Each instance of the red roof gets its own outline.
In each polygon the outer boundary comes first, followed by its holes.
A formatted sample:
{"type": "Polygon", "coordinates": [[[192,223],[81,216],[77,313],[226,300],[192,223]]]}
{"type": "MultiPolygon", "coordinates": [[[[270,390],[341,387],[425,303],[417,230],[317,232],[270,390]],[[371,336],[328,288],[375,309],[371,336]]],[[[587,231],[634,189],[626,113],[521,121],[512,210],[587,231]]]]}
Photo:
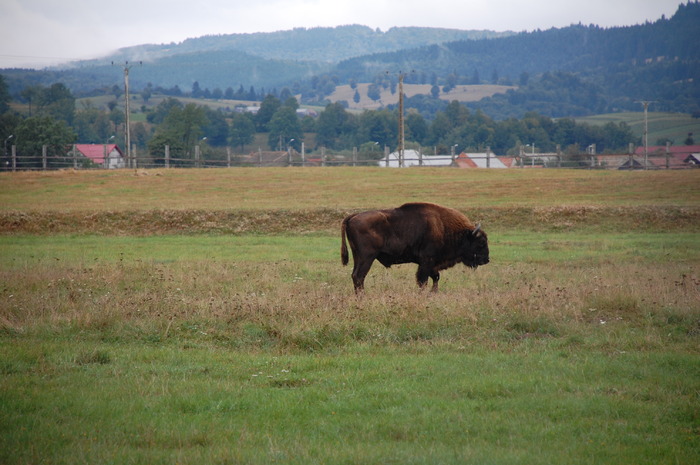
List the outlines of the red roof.
{"type": "MultiPolygon", "coordinates": [[[[700,145],[673,145],[668,148],[670,155],[681,155],[686,156],[695,153],[700,153],[700,145]]],[[[647,146],[647,153],[651,155],[666,155],[666,146],[647,146]]],[[[637,146],[635,152],[636,155],[643,155],[645,152],[644,146],[637,146]]]]}
{"type": "Polygon", "coordinates": [[[104,159],[105,153],[110,154],[113,150],[117,150],[120,155],[123,156],[122,152],[116,144],[106,144],[106,152],[104,144],[76,144],[76,148],[80,153],[94,162],[98,164],[104,163],[104,159]]]}

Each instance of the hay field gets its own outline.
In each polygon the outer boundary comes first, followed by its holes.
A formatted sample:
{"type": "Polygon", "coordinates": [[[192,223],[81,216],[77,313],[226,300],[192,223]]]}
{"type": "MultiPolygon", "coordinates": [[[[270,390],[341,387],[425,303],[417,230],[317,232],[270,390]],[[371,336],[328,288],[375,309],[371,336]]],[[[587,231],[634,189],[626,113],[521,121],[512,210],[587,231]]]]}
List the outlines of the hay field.
{"type": "MultiPolygon", "coordinates": [[[[392,94],[390,89],[382,89],[380,93],[381,97],[378,101],[374,101],[367,96],[369,83],[358,83],[356,89],[360,96],[360,102],[354,102],[355,90],[348,85],[337,86],[334,92],[328,98],[331,102],[346,101],[351,110],[376,110],[389,105],[396,105],[398,101],[398,89],[392,94]]],[[[511,89],[517,89],[513,86],[493,85],[459,85],[446,93],[441,90],[439,98],[448,101],[473,102],[500,93],[504,93],[511,89]]],[[[404,93],[408,98],[419,94],[430,95],[432,85],[428,84],[404,84],[404,93]]]]}

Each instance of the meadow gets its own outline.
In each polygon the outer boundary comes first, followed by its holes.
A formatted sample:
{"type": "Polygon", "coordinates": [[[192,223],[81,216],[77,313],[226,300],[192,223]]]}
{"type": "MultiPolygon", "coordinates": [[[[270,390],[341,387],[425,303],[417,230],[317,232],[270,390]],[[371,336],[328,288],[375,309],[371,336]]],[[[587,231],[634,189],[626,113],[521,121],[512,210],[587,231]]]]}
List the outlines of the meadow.
{"type": "Polygon", "coordinates": [[[623,464],[697,463],[700,459],[700,205],[700,171],[626,173],[564,170],[471,171],[438,169],[387,170],[362,168],[292,169],[247,169],[32,173],[0,174],[0,463],[206,463],[623,464]],[[415,265],[371,269],[364,296],[354,297],[349,268],[340,266],[338,225],[344,214],[360,209],[395,206],[409,200],[431,200],[461,209],[490,234],[491,264],[472,270],[457,266],[443,273],[440,293],[430,295],[414,286],[415,265]]]}

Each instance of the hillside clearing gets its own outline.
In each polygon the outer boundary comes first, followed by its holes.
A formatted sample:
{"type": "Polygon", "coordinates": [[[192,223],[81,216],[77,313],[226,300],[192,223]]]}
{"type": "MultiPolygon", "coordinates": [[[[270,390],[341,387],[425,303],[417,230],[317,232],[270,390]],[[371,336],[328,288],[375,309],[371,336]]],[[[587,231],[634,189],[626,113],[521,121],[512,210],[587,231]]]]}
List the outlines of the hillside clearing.
{"type": "MultiPolygon", "coordinates": [[[[346,101],[350,110],[375,110],[398,103],[398,90],[393,92],[389,89],[381,89],[381,98],[375,101],[368,97],[367,93],[370,83],[359,83],[355,90],[349,85],[337,86],[335,90],[328,98],[332,102],[346,101]],[[359,102],[353,101],[356,89],[360,97],[359,102]]],[[[473,102],[501,93],[516,89],[518,87],[487,84],[483,85],[459,85],[446,93],[440,90],[439,98],[446,101],[473,102]]],[[[419,94],[430,95],[432,86],[428,84],[404,84],[404,93],[408,98],[419,94]]]]}

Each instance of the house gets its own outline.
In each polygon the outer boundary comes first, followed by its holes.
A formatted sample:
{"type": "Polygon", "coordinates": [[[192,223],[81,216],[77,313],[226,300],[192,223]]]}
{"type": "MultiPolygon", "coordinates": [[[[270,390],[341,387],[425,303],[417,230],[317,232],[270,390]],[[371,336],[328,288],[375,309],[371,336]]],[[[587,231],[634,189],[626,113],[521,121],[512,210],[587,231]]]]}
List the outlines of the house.
{"type": "Polygon", "coordinates": [[[297,117],[303,117],[309,116],[314,118],[318,117],[318,113],[315,110],[303,108],[300,108],[296,110],[297,117]]]}
{"type": "Polygon", "coordinates": [[[700,167],[700,153],[695,153],[690,155],[684,159],[684,163],[685,163],[694,167],[700,167]]]}
{"type": "Polygon", "coordinates": [[[123,168],[126,166],[126,162],[125,157],[120,148],[115,144],[76,144],[75,149],[78,153],[92,161],[94,163],[104,168],[110,169],[123,168]]]}
{"type": "Polygon", "coordinates": [[[458,167],[463,168],[496,168],[501,169],[510,167],[492,153],[468,153],[462,152],[456,157],[455,162],[458,167]]]}
{"type": "MultiPolygon", "coordinates": [[[[692,156],[700,153],[700,145],[679,145],[675,146],[669,145],[667,146],[648,146],[646,152],[649,163],[655,168],[663,169],[667,167],[672,168],[686,168],[691,167],[692,156]]],[[[636,158],[643,157],[646,149],[642,146],[636,148],[635,152],[636,158]]]]}
{"type": "MultiPolygon", "coordinates": [[[[418,166],[439,167],[444,167],[453,166],[454,161],[452,156],[448,155],[424,155],[420,152],[416,150],[404,150],[403,163],[404,167],[418,166]]],[[[378,161],[380,167],[399,167],[399,156],[398,152],[393,152],[378,161]]]]}

